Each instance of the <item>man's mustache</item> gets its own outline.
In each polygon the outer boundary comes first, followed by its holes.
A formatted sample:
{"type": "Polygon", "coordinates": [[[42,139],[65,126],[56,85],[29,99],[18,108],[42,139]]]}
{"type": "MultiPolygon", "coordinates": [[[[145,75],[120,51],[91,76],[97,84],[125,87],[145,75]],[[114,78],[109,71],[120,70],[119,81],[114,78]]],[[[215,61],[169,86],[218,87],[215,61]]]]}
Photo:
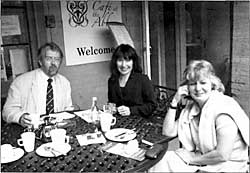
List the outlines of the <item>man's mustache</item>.
{"type": "Polygon", "coordinates": [[[55,69],[59,68],[55,65],[51,65],[49,68],[49,69],[53,68],[57,68],[55,69]]]}

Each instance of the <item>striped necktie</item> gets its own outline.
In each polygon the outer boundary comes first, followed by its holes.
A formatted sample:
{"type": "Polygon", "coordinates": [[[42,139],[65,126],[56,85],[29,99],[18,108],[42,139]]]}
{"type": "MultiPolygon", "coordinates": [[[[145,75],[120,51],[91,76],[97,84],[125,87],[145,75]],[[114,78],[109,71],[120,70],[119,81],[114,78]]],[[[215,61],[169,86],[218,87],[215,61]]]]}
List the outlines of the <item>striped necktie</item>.
{"type": "Polygon", "coordinates": [[[54,113],[54,106],[53,93],[53,89],[52,84],[51,84],[53,80],[50,78],[46,81],[48,81],[47,91],[46,102],[46,113],[47,115],[51,113],[54,113]]]}

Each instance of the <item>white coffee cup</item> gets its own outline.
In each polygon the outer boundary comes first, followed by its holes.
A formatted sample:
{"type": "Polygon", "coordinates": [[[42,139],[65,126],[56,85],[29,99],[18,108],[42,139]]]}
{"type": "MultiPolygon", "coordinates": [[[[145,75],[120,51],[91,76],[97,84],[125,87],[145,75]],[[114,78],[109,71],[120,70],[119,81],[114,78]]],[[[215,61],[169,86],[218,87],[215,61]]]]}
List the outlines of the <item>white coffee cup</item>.
{"type": "Polygon", "coordinates": [[[23,146],[26,152],[30,152],[34,150],[35,142],[35,133],[33,132],[25,132],[21,134],[21,139],[18,139],[17,142],[19,146],[23,146]]]}
{"type": "Polygon", "coordinates": [[[14,154],[13,146],[10,144],[4,144],[2,145],[1,146],[1,158],[12,158],[14,154]]]}
{"type": "Polygon", "coordinates": [[[62,144],[69,143],[69,136],[66,136],[66,130],[64,129],[54,129],[50,131],[50,134],[52,142],[55,146],[60,146],[62,144]]]}
{"type": "Polygon", "coordinates": [[[110,113],[105,112],[101,114],[100,117],[100,122],[102,131],[105,132],[109,131],[112,125],[114,125],[116,122],[116,117],[112,116],[112,114],[110,113]]]}

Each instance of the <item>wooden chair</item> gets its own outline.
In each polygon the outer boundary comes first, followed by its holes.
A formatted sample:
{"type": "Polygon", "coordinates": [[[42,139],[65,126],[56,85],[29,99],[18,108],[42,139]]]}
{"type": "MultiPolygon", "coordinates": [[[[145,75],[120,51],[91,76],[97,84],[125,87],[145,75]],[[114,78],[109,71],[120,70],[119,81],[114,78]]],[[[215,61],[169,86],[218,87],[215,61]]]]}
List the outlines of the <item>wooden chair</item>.
{"type": "Polygon", "coordinates": [[[154,92],[156,97],[157,105],[156,109],[154,111],[151,116],[156,122],[158,124],[162,126],[163,122],[164,119],[169,107],[173,97],[176,91],[176,89],[169,88],[164,86],[156,85],[154,85],[154,92]]]}

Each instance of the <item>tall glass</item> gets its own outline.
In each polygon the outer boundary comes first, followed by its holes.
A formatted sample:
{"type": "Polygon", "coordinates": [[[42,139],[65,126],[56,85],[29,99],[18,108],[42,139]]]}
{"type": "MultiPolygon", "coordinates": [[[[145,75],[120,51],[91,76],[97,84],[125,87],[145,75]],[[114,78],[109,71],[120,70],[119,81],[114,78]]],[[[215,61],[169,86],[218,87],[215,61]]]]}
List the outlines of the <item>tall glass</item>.
{"type": "Polygon", "coordinates": [[[112,115],[116,114],[117,110],[116,105],[117,104],[108,102],[107,104],[103,105],[103,111],[107,113],[111,113],[112,115]]]}

